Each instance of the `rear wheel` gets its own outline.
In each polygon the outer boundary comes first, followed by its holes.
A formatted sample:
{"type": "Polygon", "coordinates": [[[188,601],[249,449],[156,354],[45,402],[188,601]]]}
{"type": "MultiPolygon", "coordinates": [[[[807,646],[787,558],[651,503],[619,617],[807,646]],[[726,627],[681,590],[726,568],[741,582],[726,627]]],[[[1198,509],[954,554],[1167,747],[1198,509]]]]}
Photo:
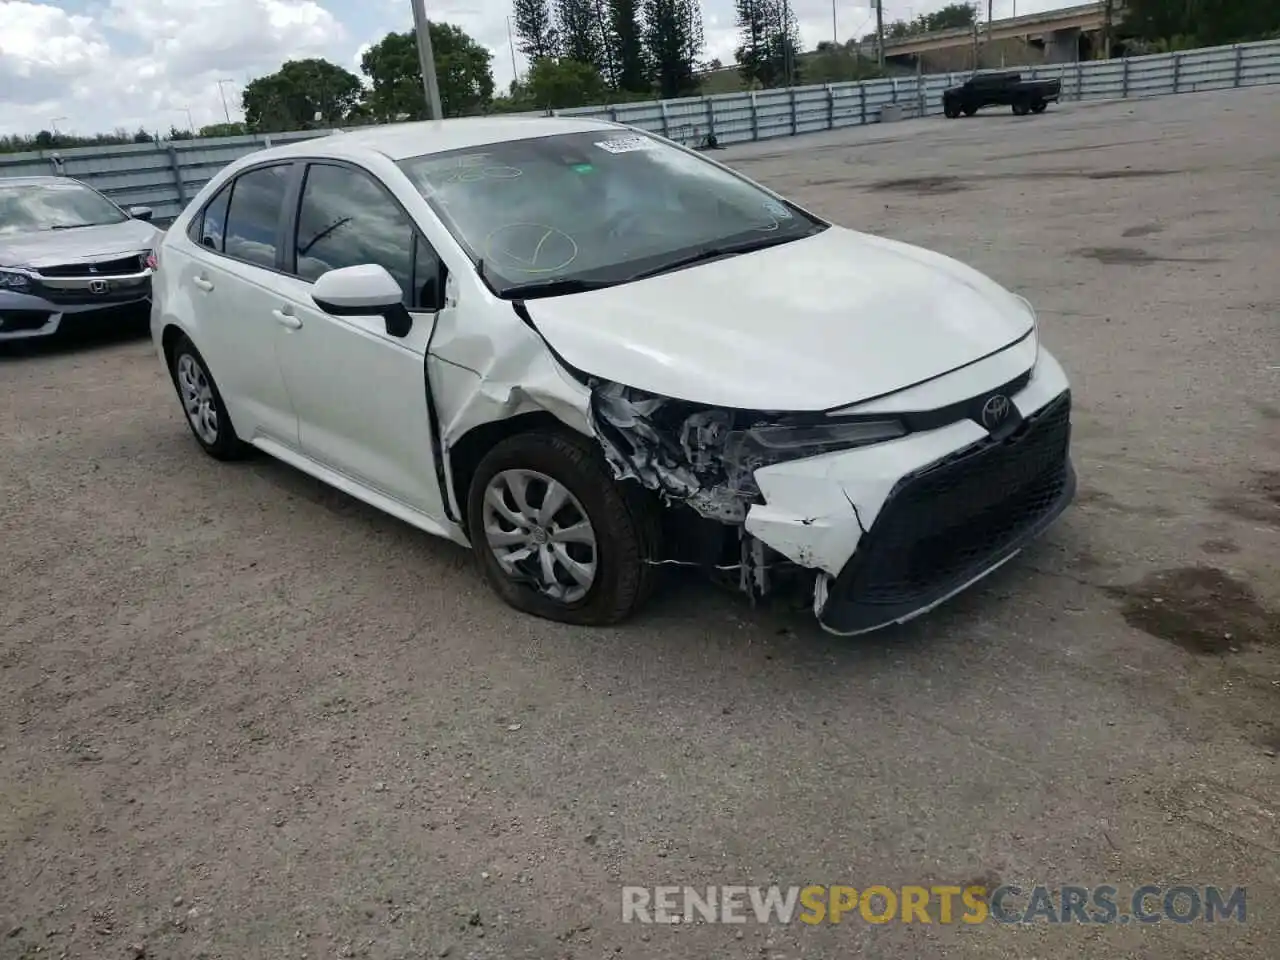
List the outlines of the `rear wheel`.
{"type": "Polygon", "coordinates": [[[468,491],[468,532],[478,564],[492,587],[512,607],[543,618],[579,625],[604,625],[624,621],[640,607],[653,588],[660,532],[656,506],[637,486],[634,490],[616,481],[595,444],[586,438],[555,432],[536,432],[513,436],[497,444],[477,466],[468,491]]]}
{"type": "Polygon", "coordinates": [[[1040,99],[1036,99],[1031,105],[1031,111],[1036,114],[1041,114],[1047,109],[1047,101],[1040,99]]]}
{"type": "Polygon", "coordinates": [[[1020,97],[1015,99],[1012,105],[1012,112],[1018,116],[1025,116],[1031,111],[1032,107],[1030,100],[1025,97],[1020,97]]]}
{"type": "Polygon", "coordinates": [[[198,443],[209,455],[221,460],[242,459],[251,449],[238,438],[223,400],[203,358],[190,340],[184,334],[174,342],[169,352],[170,372],[189,426],[198,443]]]}
{"type": "Polygon", "coordinates": [[[963,112],[966,117],[972,117],[977,111],[977,106],[972,104],[967,104],[962,107],[963,112]]]}

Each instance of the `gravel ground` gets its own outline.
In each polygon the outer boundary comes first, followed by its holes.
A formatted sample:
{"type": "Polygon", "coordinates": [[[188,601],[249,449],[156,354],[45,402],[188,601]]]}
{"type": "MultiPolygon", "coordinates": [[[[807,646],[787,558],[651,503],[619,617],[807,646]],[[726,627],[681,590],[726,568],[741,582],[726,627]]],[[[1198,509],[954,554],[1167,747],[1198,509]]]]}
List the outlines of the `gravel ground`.
{"type": "Polygon", "coordinates": [[[119,337],[3,351],[0,374],[0,957],[485,958],[1187,957],[1275,958],[1280,870],[1280,336],[1280,94],[1269,89],[1051,109],[1042,117],[915,121],[724,150],[720,157],[844,224],[931,246],[972,263],[1038,304],[1044,338],[1074,378],[1080,500],[1043,541],[975,591],[908,627],[849,642],[822,635],[804,616],[758,610],[695,580],[673,580],[638,621],[616,630],[576,630],[516,615],[489,595],[461,549],[424,536],[265,458],[228,467],[200,455],[147,342],[119,337]],[[621,885],[972,883],[1248,885],[1247,924],[1135,925],[623,925],[621,885]]]}

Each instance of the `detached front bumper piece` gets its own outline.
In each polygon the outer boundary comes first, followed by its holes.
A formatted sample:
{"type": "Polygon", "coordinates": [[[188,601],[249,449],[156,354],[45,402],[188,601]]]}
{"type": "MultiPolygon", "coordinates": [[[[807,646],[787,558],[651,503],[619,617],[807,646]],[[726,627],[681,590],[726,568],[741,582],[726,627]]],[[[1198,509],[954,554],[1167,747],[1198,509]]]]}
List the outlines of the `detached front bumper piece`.
{"type": "Polygon", "coordinates": [[[819,621],[828,631],[845,636],[864,633],[923,614],[1001,566],[1042,533],[1064,511],[1074,496],[1076,480],[1069,453],[1071,396],[1066,391],[1026,419],[1015,434],[1002,440],[987,438],[899,480],[854,553],[835,578],[822,580],[816,602],[819,621]]]}

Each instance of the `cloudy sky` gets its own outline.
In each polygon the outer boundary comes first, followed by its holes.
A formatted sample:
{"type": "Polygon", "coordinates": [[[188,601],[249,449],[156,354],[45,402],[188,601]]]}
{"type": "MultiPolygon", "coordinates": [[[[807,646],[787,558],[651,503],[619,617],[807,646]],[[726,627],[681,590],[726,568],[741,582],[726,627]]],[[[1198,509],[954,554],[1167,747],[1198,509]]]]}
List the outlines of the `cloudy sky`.
{"type": "MultiPolygon", "coordinates": [[[[291,56],[324,56],[358,73],[359,52],[391,30],[408,30],[412,24],[411,0],[0,0],[0,133],[31,133],[55,125],[64,132],[89,133],[115,129],[186,127],[188,112],[197,126],[224,119],[218,84],[222,80],[231,117],[238,115],[239,92],[248,79],[270,72],[291,56]]],[[[506,41],[510,0],[426,0],[430,18],[458,24],[493,52],[493,70],[500,89],[512,78],[511,54],[506,41]]],[[[708,56],[730,62],[736,42],[732,0],[702,0],[708,56]]],[[[806,48],[832,36],[832,0],[793,0],[806,48]]],[[[871,0],[836,0],[837,28],[841,41],[874,29],[871,0]]],[[[918,15],[944,6],[947,0],[885,0],[885,21],[918,15]]],[[[1016,1],[1018,13],[1071,5],[1080,0],[994,0],[995,17],[1010,16],[1016,1]]]]}

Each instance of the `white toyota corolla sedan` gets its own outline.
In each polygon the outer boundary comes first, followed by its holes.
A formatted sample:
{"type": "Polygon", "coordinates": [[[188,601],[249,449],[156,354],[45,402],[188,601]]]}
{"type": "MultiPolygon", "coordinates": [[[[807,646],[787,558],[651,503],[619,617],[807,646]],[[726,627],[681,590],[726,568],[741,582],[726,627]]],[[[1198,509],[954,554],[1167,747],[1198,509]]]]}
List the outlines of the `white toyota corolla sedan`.
{"type": "Polygon", "coordinates": [[[629,127],[567,118],[479,118],[366,129],[256,152],[220,171],[173,224],[158,250],[152,320],[153,337],[199,445],[221,460],[259,449],[428,532],[470,545],[495,591],[521,611],[577,624],[617,623],[642,603],[661,564],[693,564],[727,577],[753,597],[784,588],[810,590],[820,624],[841,635],[864,632],[918,616],[1005,563],[1063,512],[1074,494],[1068,379],[1039,340],[1031,304],[972,269],[934,252],[838,227],[705,156],[629,127]]]}

